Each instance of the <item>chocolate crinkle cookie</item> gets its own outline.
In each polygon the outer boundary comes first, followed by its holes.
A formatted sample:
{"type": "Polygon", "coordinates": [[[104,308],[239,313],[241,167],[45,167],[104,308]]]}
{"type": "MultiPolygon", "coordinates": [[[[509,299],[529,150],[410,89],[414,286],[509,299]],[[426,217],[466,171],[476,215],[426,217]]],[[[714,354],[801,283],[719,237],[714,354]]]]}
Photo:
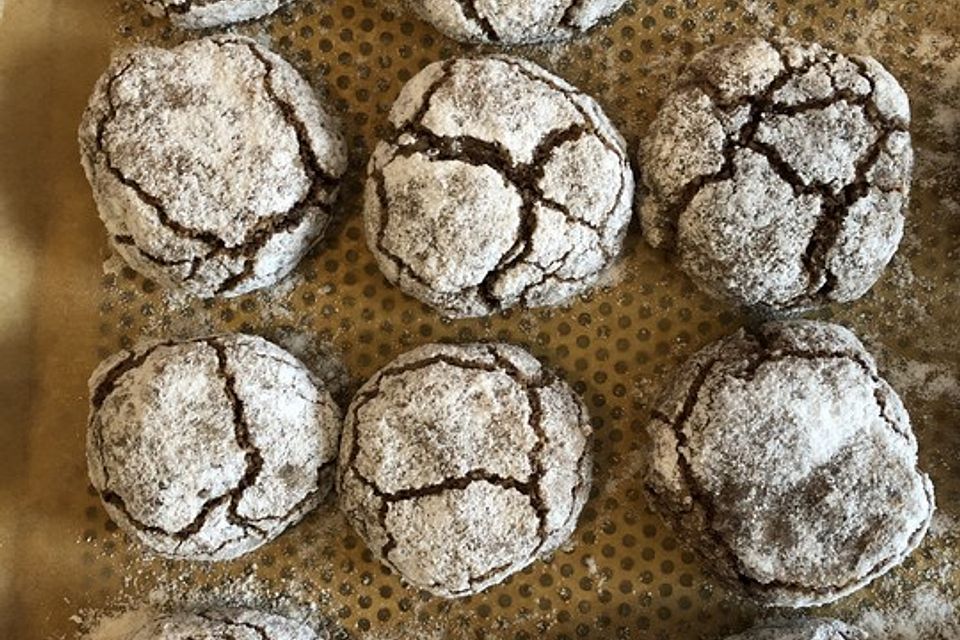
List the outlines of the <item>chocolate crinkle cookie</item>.
{"type": "Polygon", "coordinates": [[[287,274],[322,235],[331,219],[330,207],[346,164],[345,142],[307,82],[283,59],[249,39],[226,36],[191,41],[171,50],[149,47],[137,48],[117,56],[97,84],[80,126],[82,161],[113,247],[134,269],[168,287],[201,297],[234,296],[273,284],[287,274]]]}
{"type": "Polygon", "coordinates": [[[742,330],[703,349],[682,366],[658,403],[648,427],[653,449],[644,484],[652,504],[721,577],[765,605],[799,607],[825,604],[853,592],[902,562],[924,537],[934,510],[934,491],[928,476],[918,469],[917,445],[906,411],[894,390],[879,376],[873,359],[851,332],[837,325],[808,321],[769,323],[753,331],[742,330]]]}
{"type": "Polygon", "coordinates": [[[405,0],[412,10],[443,33],[454,39],[467,42],[487,42],[508,45],[533,43],[568,39],[588,30],[601,20],[610,16],[624,4],[624,0],[477,0],[405,0]]]}
{"type": "Polygon", "coordinates": [[[167,17],[174,26],[185,29],[198,29],[218,27],[257,19],[269,15],[293,0],[142,0],[147,12],[157,17],[167,17]]]}
{"type": "Polygon", "coordinates": [[[873,285],[897,249],[903,230],[913,163],[908,98],[894,77],[873,58],[843,55],[816,45],[787,40],[766,41],[757,39],[714,48],[699,54],[682,72],[642,144],[640,153],[648,195],[642,206],[643,230],[650,245],[670,251],[677,263],[707,292],[732,302],[780,311],[855,300],[873,285]]]}
{"type": "Polygon", "coordinates": [[[407,293],[452,317],[480,316],[517,306],[533,307],[557,304],[590,287],[617,257],[630,218],[634,183],[623,141],[594,101],[533,63],[502,56],[473,59],[453,59],[429,65],[405,85],[389,115],[392,134],[377,145],[369,164],[364,216],[368,242],[385,276],[407,293]]]}
{"type": "Polygon", "coordinates": [[[181,342],[148,342],[106,359],[90,379],[91,409],[87,439],[87,457],[91,481],[113,520],[142,544],[162,556],[200,560],[223,560],[237,557],[274,538],[321,502],[332,488],[342,414],[328,393],[296,358],[270,342],[254,336],[232,334],[181,342]]]}
{"type": "Polygon", "coordinates": [[[212,608],[181,611],[157,615],[132,633],[116,640],[321,640],[329,635],[320,635],[305,625],[282,616],[251,609],[229,608],[212,608]]]}
{"type": "Polygon", "coordinates": [[[868,640],[868,636],[864,631],[846,624],[837,620],[810,618],[801,620],[777,622],[761,625],[743,633],[728,637],[727,640],[868,640]]]}
{"type": "Polygon", "coordinates": [[[408,352],[380,371],[360,389],[349,408],[341,445],[338,479],[341,507],[375,556],[412,585],[447,598],[478,593],[558,548],[572,533],[589,492],[592,477],[591,432],[586,411],[569,386],[522,349],[504,344],[433,345],[408,352]]]}

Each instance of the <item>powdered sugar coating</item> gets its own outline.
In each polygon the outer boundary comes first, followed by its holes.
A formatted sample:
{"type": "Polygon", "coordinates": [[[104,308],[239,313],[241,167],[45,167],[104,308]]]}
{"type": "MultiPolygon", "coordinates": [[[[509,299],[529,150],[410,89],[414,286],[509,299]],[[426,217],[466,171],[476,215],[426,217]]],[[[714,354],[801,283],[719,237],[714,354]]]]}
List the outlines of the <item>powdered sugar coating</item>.
{"type": "Polygon", "coordinates": [[[251,609],[224,608],[181,611],[158,615],[141,628],[121,640],[320,640],[320,636],[307,626],[281,616],[251,609]]]}
{"type": "Polygon", "coordinates": [[[183,342],[149,342],[107,358],[90,379],[91,409],[87,440],[87,455],[90,477],[112,519],[143,544],[162,556],[204,560],[222,560],[237,557],[271,540],[319,504],[331,488],[341,422],[340,411],[329,394],[299,361],[277,346],[259,337],[231,334],[183,342]]]}
{"type": "Polygon", "coordinates": [[[411,584],[448,598],[480,592],[557,548],[570,536],[589,493],[592,473],[591,430],[583,405],[569,387],[519,347],[503,344],[434,345],[409,351],[379,372],[358,391],[347,413],[341,445],[338,481],[342,509],[376,556],[411,584]]]}
{"type": "Polygon", "coordinates": [[[754,39],[709,49],[695,57],[680,76],[641,145],[640,154],[648,193],[641,210],[644,232],[651,246],[667,249],[691,278],[712,295],[737,303],[787,310],[859,298],[872,286],[894,254],[902,236],[913,163],[909,101],[897,81],[873,58],[837,54],[816,44],[804,44],[788,39],[769,41],[754,39]]]}
{"type": "Polygon", "coordinates": [[[779,622],[761,625],[743,633],[728,637],[728,640],[868,640],[868,635],[863,631],[837,620],[812,618],[800,620],[779,622]]]}
{"type": "Polygon", "coordinates": [[[595,102],[561,80],[529,62],[502,55],[473,59],[453,59],[429,65],[405,86],[389,114],[394,135],[376,146],[368,168],[364,215],[367,241],[386,277],[407,293],[454,317],[479,316],[520,305],[529,307],[555,305],[591,286],[618,256],[631,214],[634,184],[623,141],[595,102]]]}
{"type": "Polygon", "coordinates": [[[682,366],[656,406],[648,430],[654,445],[645,486],[652,503],[722,577],[765,604],[797,607],[828,603],[856,590],[901,562],[921,542],[934,510],[933,488],[928,477],[917,468],[917,447],[908,416],[898,396],[878,374],[873,360],[853,334],[838,325],[807,321],[769,323],[752,332],[744,330],[704,348],[682,366]]]}
{"type": "Polygon", "coordinates": [[[285,60],[250,40],[229,35],[192,41],[170,50],[149,47],[137,48],[116,57],[96,86],[80,127],[81,158],[113,247],[133,268],[169,287],[207,298],[216,295],[234,296],[271,285],[287,274],[323,233],[331,217],[330,208],[346,165],[345,141],[305,80],[285,60]]]}
{"type": "Polygon", "coordinates": [[[143,0],[147,12],[157,17],[167,17],[173,25],[183,29],[200,29],[218,27],[252,20],[264,17],[276,11],[284,5],[288,4],[293,0],[143,0]]]}
{"type": "Polygon", "coordinates": [[[625,0],[405,0],[411,9],[423,19],[451,38],[467,42],[491,42],[507,45],[565,40],[588,30],[600,21],[612,15],[624,4],[625,0]]]}

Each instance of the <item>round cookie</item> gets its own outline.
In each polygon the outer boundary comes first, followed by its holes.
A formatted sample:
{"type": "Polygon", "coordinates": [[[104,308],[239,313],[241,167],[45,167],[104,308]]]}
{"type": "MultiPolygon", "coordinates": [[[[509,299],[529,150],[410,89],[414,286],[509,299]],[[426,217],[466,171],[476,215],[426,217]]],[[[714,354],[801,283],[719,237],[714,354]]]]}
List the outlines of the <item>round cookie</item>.
{"type": "Polygon", "coordinates": [[[444,597],[458,597],[480,592],[559,547],[572,533],[588,495],[592,477],[591,430],[585,408],[568,385],[521,348],[504,344],[432,345],[408,352],[377,373],[357,393],[346,415],[338,469],[338,486],[342,509],[376,557],[414,586],[444,597]]]}
{"type": "Polygon", "coordinates": [[[742,330],[701,350],[681,367],[657,404],[648,427],[653,449],[644,484],[652,505],[722,579],[765,605],[799,607],[825,604],[853,592],[902,562],[925,536],[934,508],[933,488],[928,477],[917,468],[917,446],[906,411],[894,390],[879,376],[873,359],[853,334],[842,327],[828,323],[797,321],[765,324],[755,331],[742,330]]]}
{"type": "Polygon", "coordinates": [[[495,56],[473,59],[452,59],[431,64],[406,84],[389,113],[393,134],[376,146],[368,168],[364,215],[368,243],[388,281],[451,317],[482,316],[516,306],[534,307],[557,304],[590,287],[618,256],[631,214],[634,184],[623,140],[593,100],[534,64],[516,58],[495,56]]]}
{"type": "Polygon", "coordinates": [[[761,625],[743,633],[728,637],[727,640],[868,640],[868,635],[863,631],[837,620],[812,618],[800,620],[772,623],[761,625]]]}
{"type": "Polygon", "coordinates": [[[814,44],[754,39],[709,49],[695,57],[680,75],[639,149],[647,193],[641,211],[644,235],[653,247],[666,249],[683,270],[706,292],[731,302],[776,310],[791,310],[859,298],[874,284],[895,252],[902,236],[913,164],[908,98],[894,77],[873,58],[843,55],[814,44]]]}
{"type": "Polygon", "coordinates": [[[331,217],[330,207],[346,165],[345,141],[306,81],[283,59],[249,39],[223,35],[189,42],[173,49],[141,47],[117,56],[97,83],[79,131],[83,165],[113,248],[136,270],[166,286],[198,296],[234,296],[271,285],[288,274],[323,233],[331,217]]]}
{"type": "Polygon", "coordinates": [[[91,482],[112,519],[146,547],[163,556],[199,560],[226,560],[242,555],[271,540],[319,504],[332,488],[341,422],[340,410],[306,367],[286,351],[259,337],[231,334],[183,342],[149,342],[107,358],[90,379],[91,409],[87,438],[87,458],[91,482]]]}
{"type": "Polygon", "coordinates": [[[227,608],[217,608],[171,612],[155,616],[129,635],[117,640],[320,640],[321,636],[305,625],[281,616],[251,609],[227,608]]]}
{"type": "Polygon", "coordinates": [[[157,17],[167,17],[174,26],[184,29],[201,29],[218,27],[262,18],[276,11],[281,7],[293,1],[291,0],[143,0],[147,12],[157,17]]]}
{"type": "Polygon", "coordinates": [[[625,0],[405,0],[411,9],[423,19],[451,38],[466,42],[489,42],[508,45],[564,40],[587,31],[601,20],[610,16],[624,4],[625,0]]]}

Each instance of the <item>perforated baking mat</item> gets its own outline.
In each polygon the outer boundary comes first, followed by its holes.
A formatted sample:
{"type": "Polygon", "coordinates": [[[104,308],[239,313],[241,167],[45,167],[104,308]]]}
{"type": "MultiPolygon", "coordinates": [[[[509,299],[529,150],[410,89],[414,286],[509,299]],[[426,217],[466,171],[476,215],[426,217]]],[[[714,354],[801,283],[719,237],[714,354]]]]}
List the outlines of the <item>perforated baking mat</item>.
{"type": "MultiPolygon", "coordinates": [[[[349,380],[327,366],[323,374],[344,386],[341,398],[402,351],[430,341],[502,340],[521,344],[564,375],[586,400],[596,432],[595,484],[575,535],[564,548],[481,595],[449,602],[408,588],[373,559],[330,501],[273,543],[234,562],[210,566],[150,559],[110,522],[86,480],[81,448],[86,415],[81,386],[87,371],[46,361],[44,389],[56,389],[58,376],[70,376],[64,410],[44,412],[46,441],[31,444],[31,456],[54,455],[63,463],[31,462],[29,499],[42,506],[17,529],[19,550],[6,560],[14,586],[12,638],[74,637],[80,613],[150,598],[175,584],[183,594],[251,582],[326,617],[336,632],[362,638],[716,638],[744,627],[761,613],[716,584],[646,506],[636,478],[646,444],[641,433],[650,403],[675,365],[708,342],[733,331],[746,318],[707,297],[644,243],[634,222],[621,260],[598,289],[563,308],[518,312],[478,320],[447,321],[387,284],[361,237],[362,170],[402,84],[431,61],[479,50],[454,43],[384,0],[305,0],[260,23],[237,29],[267,42],[298,66],[335,107],[351,140],[351,168],[342,190],[336,225],[291,277],[270,291],[227,301],[190,301],[165,292],[110,257],[105,261],[89,314],[81,308],[58,320],[65,327],[89,317],[98,349],[79,360],[90,363],[145,336],[190,336],[219,331],[248,331],[274,338],[318,367],[327,341],[346,364],[349,380]]],[[[912,99],[918,163],[906,239],[880,283],[863,300],[812,314],[851,326],[876,354],[885,374],[906,399],[920,442],[922,465],[934,478],[940,510],[930,536],[905,565],[858,594],[817,612],[885,630],[885,637],[953,640],[960,635],[960,373],[958,254],[960,247],[960,4],[953,2],[662,0],[634,0],[612,20],[569,44],[515,49],[595,96],[635,149],[680,63],[707,45],[749,35],[787,35],[877,57],[901,79],[912,99]]],[[[114,46],[145,42],[173,44],[185,37],[129,1],[112,7],[114,46]]],[[[97,216],[91,199],[76,206],[92,219],[97,216]]],[[[81,348],[85,342],[60,339],[57,349],[81,348]]],[[[101,236],[84,241],[107,253],[101,236]]],[[[83,227],[99,235],[98,224],[83,227]]]]}

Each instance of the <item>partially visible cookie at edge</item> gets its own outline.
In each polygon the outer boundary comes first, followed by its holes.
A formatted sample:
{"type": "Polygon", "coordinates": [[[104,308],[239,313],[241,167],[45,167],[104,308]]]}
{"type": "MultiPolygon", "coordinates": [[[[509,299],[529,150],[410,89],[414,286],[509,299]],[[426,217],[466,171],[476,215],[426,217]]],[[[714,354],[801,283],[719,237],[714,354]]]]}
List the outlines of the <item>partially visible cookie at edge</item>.
{"type": "Polygon", "coordinates": [[[504,56],[444,60],[427,66],[403,87],[389,114],[390,134],[374,148],[369,164],[365,194],[364,219],[367,242],[387,280],[449,317],[483,316],[516,307],[540,307],[560,304],[591,287],[618,258],[632,212],[634,183],[624,141],[595,101],[559,78],[526,60],[504,56]]]}
{"type": "Polygon", "coordinates": [[[174,26],[184,29],[200,29],[220,27],[258,19],[269,15],[286,5],[290,4],[294,0],[142,0],[147,12],[154,16],[169,19],[174,26]]]}
{"type": "Polygon", "coordinates": [[[669,251],[674,261],[706,292],[730,302],[777,311],[791,311],[860,298],[878,279],[900,244],[907,210],[913,164],[908,97],[896,79],[872,57],[840,54],[816,44],[793,41],[752,39],[710,48],[692,58],[673,85],[639,150],[647,196],[640,210],[644,235],[651,246],[669,251]]]}
{"type": "Polygon", "coordinates": [[[157,614],[140,627],[126,636],[115,640],[219,640],[228,638],[232,640],[327,640],[330,634],[319,634],[306,625],[283,616],[254,609],[232,608],[207,608],[183,610],[157,614]]]}
{"type": "Polygon", "coordinates": [[[327,229],[341,177],[346,168],[346,144],[337,126],[305,79],[285,60],[246,37],[219,36],[191,41],[174,48],[138,47],[117,55],[95,87],[79,130],[81,158],[112,247],[131,267],[164,286],[199,297],[235,296],[274,284],[290,272],[327,229]]]}
{"type": "Polygon", "coordinates": [[[917,445],[907,413],[897,394],[878,374],[874,360],[851,331],[837,325],[810,321],[770,322],[751,331],[743,330],[702,348],[677,371],[657,402],[647,429],[653,445],[643,483],[651,505],[715,574],[732,586],[764,605],[798,607],[826,604],[853,592],[900,564],[921,543],[934,513],[934,492],[929,477],[919,469],[917,445]]]}
{"type": "Polygon", "coordinates": [[[332,489],[342,413],[324,387],[300,361],[276,345],[256,336],[227,334],[179,342],[147,341],[104,360],[90,379],[90,412],[86,447],[89,476],[109,515],[123,530],[155,553],[167,557],[212,561],[233,559],[270,541],[318,505],[332,489]]]}
{"type": "Polygon", "coordinates": [[[610,17],[623,6],[625,0],[503,0],[497,2],[485,2],[474,0],[405,0],[412,11],[450,37],[463,42],[480,42],[515,45],[565,40],[588,31],[600,21],[610,17]]]}
{"type": "Polygon", "coordinates": [[[798,620],[766,623],[739,634],[729,637],[725,640],[869,640],[868,634],[862,630],[837,620],[817,618],[810,618],[798,620]]]}

